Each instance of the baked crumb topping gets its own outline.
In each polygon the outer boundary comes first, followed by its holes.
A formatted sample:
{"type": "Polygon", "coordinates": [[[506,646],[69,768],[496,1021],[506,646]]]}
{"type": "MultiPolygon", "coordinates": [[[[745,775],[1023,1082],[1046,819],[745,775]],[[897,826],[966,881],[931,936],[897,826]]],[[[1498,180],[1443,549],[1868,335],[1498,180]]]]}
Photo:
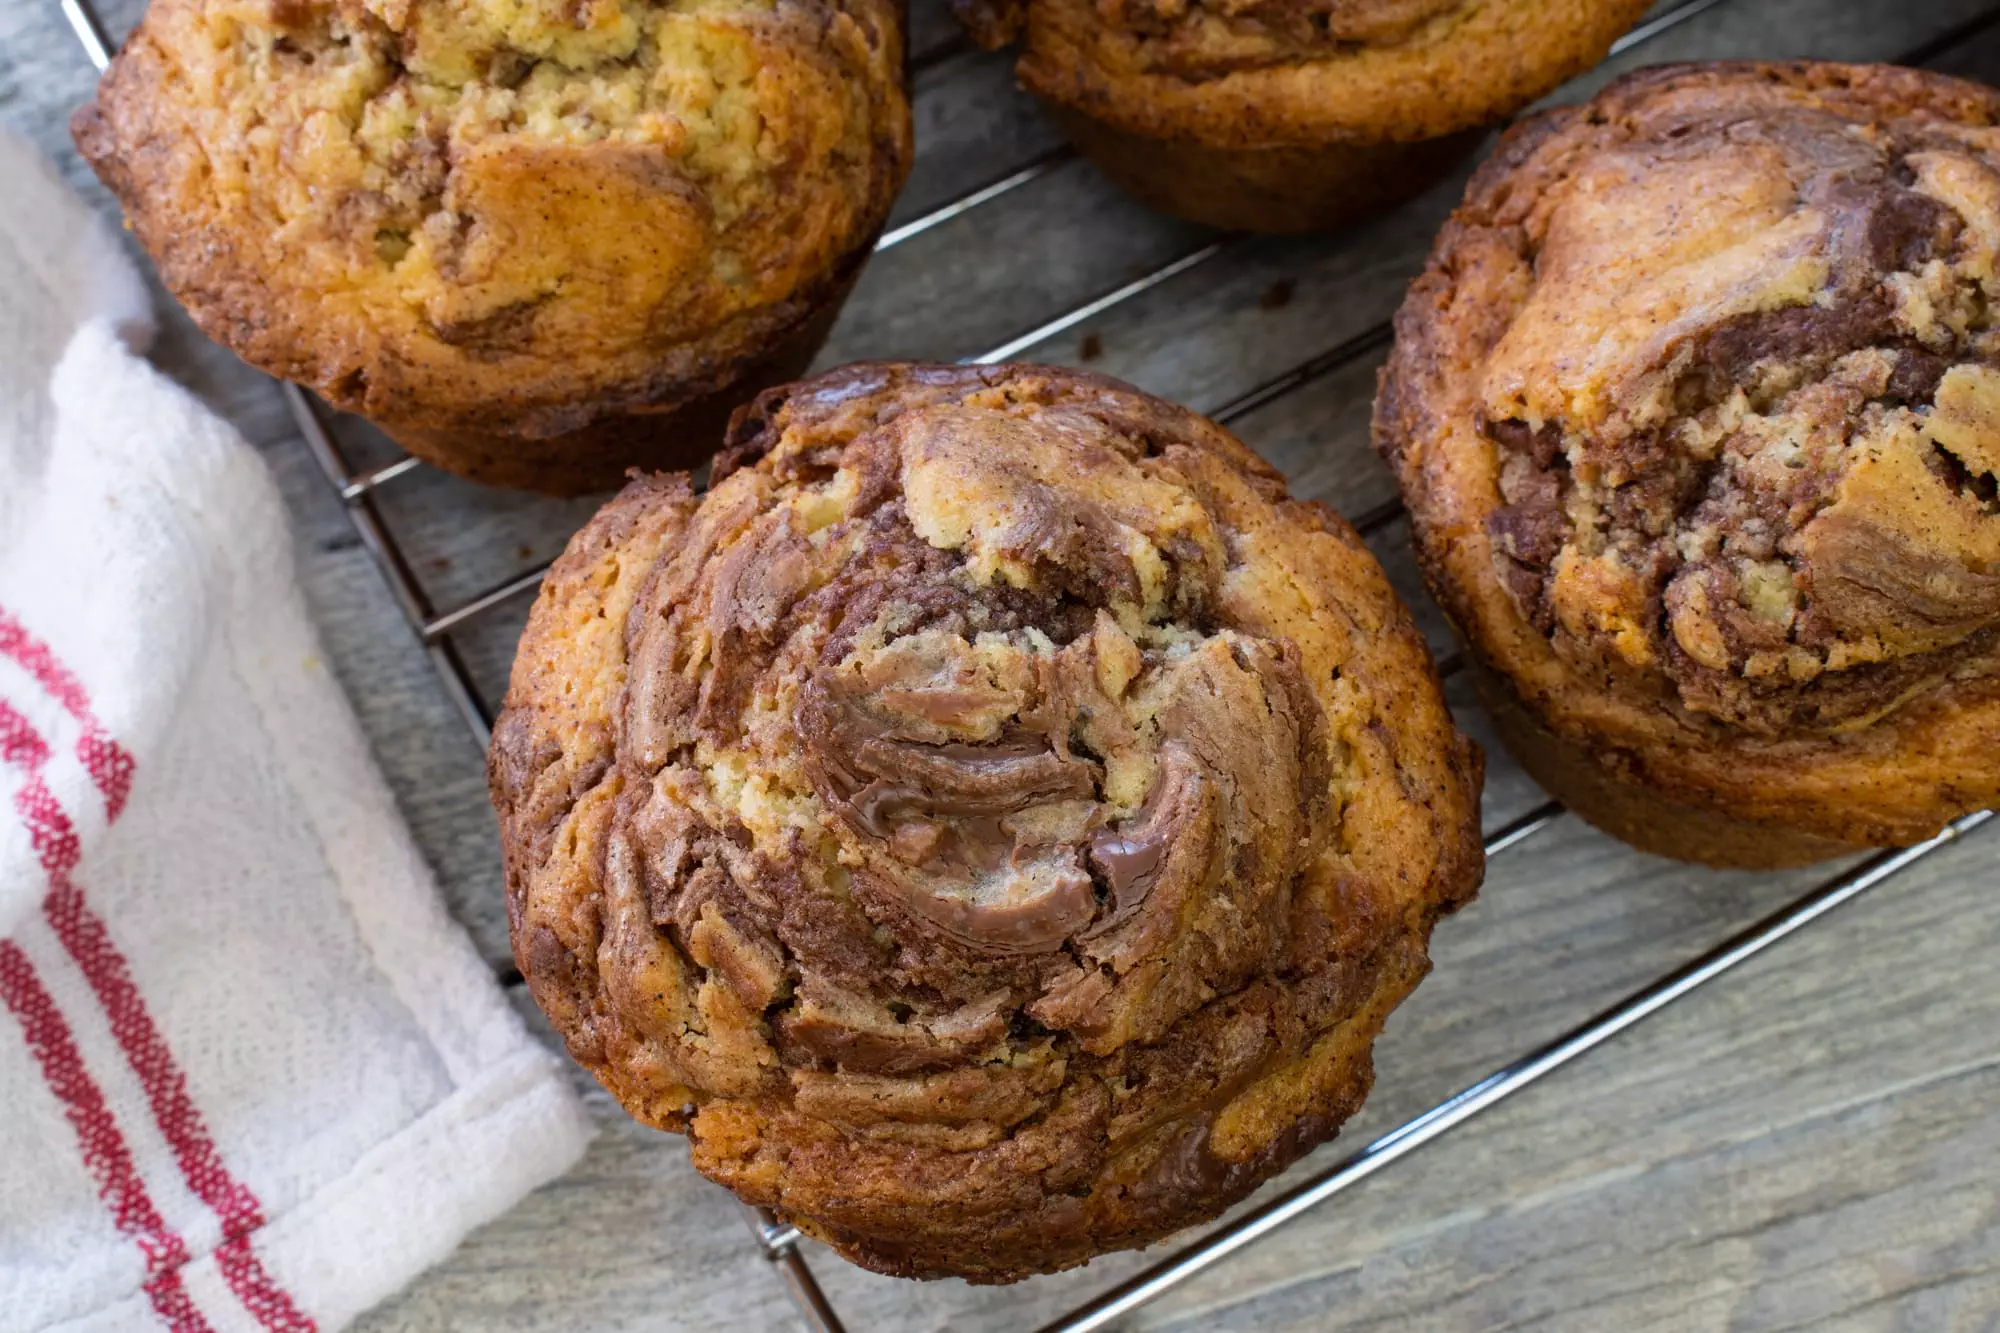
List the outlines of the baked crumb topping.
{"type": "Polygon", "coordinates": [[[729,293],[750,285],[777,219],[813,207],[844,211],[867,199],[875,115],[870,48],[884,42],[838,6],[788,6],[819,28],[824,47],[776,47],[764,32],[779,16],[779,5],[751,0],[565,0],[561,3],[265,0],[204,0],[198,26],[211,47],[182,67],[203,79],[216,104],[208,142],[219,190],[270,205],[278,226],[324,227],[344,241],[367,240],[382,274],[356,273],[361,282],[388,280],[422,304],[469,272],[497,268],[475,310],[432,321],[441,327],[554,294],[564,275],[480,252],[480,162],[519,143],[541,152],[601,144],[631,147],[629,180],[598,187],[613,202],[644,193],[651,209],[685,215],[688,231],[700,233],[708,274],[668,271],[683,287],[706,277],[704,296],[720,308],[742,303],[729,293]]]}
{"type": "Polygon", "coordinates": [[[498,426],[556,435],[598,412],[668,396],[674,382],[722,375],[836,286],[885,215],[911,154],[899,21],[889,0],[159,0],[119,57],[77,131],[86,152],[114,187],[170,286],[210,331],[268,370],[313,384],[343,407],[398,419],[418,405],[447,427],[493,417],[498,426]]]}

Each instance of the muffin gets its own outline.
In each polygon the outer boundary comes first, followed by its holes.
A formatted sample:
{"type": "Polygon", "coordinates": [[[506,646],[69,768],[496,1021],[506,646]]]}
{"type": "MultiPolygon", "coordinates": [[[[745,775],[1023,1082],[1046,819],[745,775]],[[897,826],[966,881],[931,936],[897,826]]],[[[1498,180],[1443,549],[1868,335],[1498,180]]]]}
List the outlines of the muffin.
{"type": "Polygon", "coordinates": [[[367,417],[415,455],[470,478],[564,495],[617,486],[628,466],[688,466],[714,450],[733,408],[809,363],[864,263],[912,157],[899,6],[888,0],[715,0],[676,6],[653,0],[156,0],[72,128],[81,151],[116,195],[168,287],[205,331],[260,368],[310,387],[335,406],[367,417]]]}
{"type": "Polygon", "coordinates": [[[1020,41],[1019,78],[1045,104],[1078,148],[1110,179],[1149,205],[1189,220],[1229,229],[1290,234],[1330,227],[1418,193],[1477,145],[1485,129],[1602,59],[1612,43],[1649,7],[1646,0],[1234,0],[954,0],[974,38],[991,49],[1020,41]]]}
{"type": "Polygon", "coordinates": [[[1586,106],[1552,112],[1516,127],[1476,177],[1401,312],[1375,415],[1376,444],[1399,476],[1427,581],[1469,645],[1488,707],[1523,766],[1582,816],[1647,851],[1720,865],[1774,867],[1919,840],[2000,796],[2000,342],[1991,313],[2000,251],[2000,92],[1900,67],[1799,64],[1684,64],[1621,79],[1586,106]]]}
{"type": "Polygon", "coordinates": [[[1452,728],[1423,641],[1355,533],[1325,508],[1288,499],[1279,476],[1215,424],[1111,380],[1057,368],[862,365],[767,393],[737,419],[706,496],[675,475],[637,478],[580,533],[547,580],[530,618],[489,757],[516,959],[535,997],[578,1059],[642,1122],[687,1134],[699,1170],[873,1270],[998,1282],[1075,1265],[1208,1218],[1332,1134],[1368,1091],[1372,1039],[1425,971],[1432,923],[1473,894],[1480,872],[1477,751],[1452,728]]]}

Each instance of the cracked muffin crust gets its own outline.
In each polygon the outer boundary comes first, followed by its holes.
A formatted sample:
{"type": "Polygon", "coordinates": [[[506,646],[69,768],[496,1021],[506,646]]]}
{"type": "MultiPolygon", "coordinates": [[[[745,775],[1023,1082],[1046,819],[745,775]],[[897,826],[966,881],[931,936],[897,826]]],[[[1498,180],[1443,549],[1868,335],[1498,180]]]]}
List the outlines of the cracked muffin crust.
{"type": "Polygon", "coordinates": [[[1526,766],[1587,817],[1652,851],[1723,864],[1778,865],[1921,839],[2000,794],[2000,335],[1992,314],[2000,257],[2000,92],[1948,78],[1892,67],[1730,64],[1657,68],[1617,82],[1586,106],[1555,111],[1516,128],[1476,179],[1403,308],[1377,408],[1376,444],[1399,473],[1430,585],[1474,649],[1496,717],[1526,766]]]}
{"type": "Polygon", "coordinates": [[[631,464],[688,466],[714,449],[733,407],[804,368],[835,316],[907,171],[912,148],[898,4],[877,0],[156,0],[72,128],[83,153],[117,196],[168,287],[206,331],[250,362],[369,418],[415,454],[473,478],[563,493],[610,488],[631,464]]]}
{"type": "Polygon", "coordinates": [[[1301,232],[1329,227],[1419,192],[1469,152],[1485,129],[1594,64],[1648,8],[1648,0],[955,0],[962,20],[989,49],[1020,42],[1019,77],[1049,107],[1078,146],[1111,179],[1155,208],[1210,225],[1270,232],[1301,232]]]}
{"type": "Polygon", "coordinates": [[[1003,1282],[1149,1241],[1210,1216],[1334,1132],[1368,1090],[1372,1039],[1425,970],[1432,923],[1473,894],[1480,874],[1477,751],[1453,729],[1421,637],[1354,532],[1325,508],[1288,499],[1276,473],[1213,423],[1102,377],[1052,368],[862,365],[767,393],[739,418],[705,497],[677,476],[637,479],[579,534],[542,588],[488,761],[506,856],[510,920],[518,965],[572,1052],[641,1121],[688,1134],[698,1169],[872,1269],[1003,1282]]]}

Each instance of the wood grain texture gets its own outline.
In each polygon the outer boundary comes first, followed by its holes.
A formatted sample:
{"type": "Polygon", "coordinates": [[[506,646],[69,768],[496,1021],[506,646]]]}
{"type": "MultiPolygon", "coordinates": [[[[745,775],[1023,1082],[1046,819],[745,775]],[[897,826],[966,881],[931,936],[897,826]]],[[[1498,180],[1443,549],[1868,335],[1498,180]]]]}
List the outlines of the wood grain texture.
{"type": "MultiPolygon", "coordinates": [[[[1132,1326],[1157,1329],[2000,1330],[2000,832],[1950,851],[1150,1308],[1132,1326]]],[[[1343,1139],[1293,1174],[1316,1169],[1781,905],[1827,872],[1756,876],[1699,871],[1632,854],[1567,818],[1495,864],[1480,902],[1439,931],[1434,974],[1389,1025],[1374,1098],[1343,1139]]],[[[452,1259],[361,1322],[368,1332],[782,1329],[796,1321],[729,1199],[693,1175],[680,1142],[637,1127],[591,1088],[603,1133],[581,1166],[472,1238],[452,1259]]],[[[475,749],[269,383],[202,338],[166,302],[156,361],[237,422],[271,462],[292,509],[299,574],[328,651],[456,914],[499,970],[508,969],[494,840],[475,749]]],[[[1463,173],[1396,213],[1328,238],[1231,241],[1214,260],[1034,349],[1034,357],[1098,368],[1209,410],[1386,319],[1462,185],[1463,173]]],[[[886,254],[869,270],[824,357],[974,355],[1211,239],[1124,200],[1083,163],[1069,162],[1028,187],[886,254]]],[[[1006,59],[967,50],[938,0],[919,0],[912,20],[920,151],[899,222],[1017,167],[1057,142],[1042,114],[1013,87],[1006,59]]],[[[1996,0],[1729,0],[1564,90],[1578,96],[1620,68],[1657,60],[1762,55],[1886,59],[1953,32],[1996,0]]],[[[422,471],[385,487],[380,502],[434,603],[442,608],[552,556],[591,506],[513,496],[422,471]]],[[[1365,444],[1377,349],[1242,417],[1235,428],[1308,494],[1356,515],[1393,493],[1365,444]]],[[[1008,1289],[903,1284],[866,1275],[814,1250],[821,1278],[855,1330],[1028,1330],[1152,1259],[1130,1255],[1008,1289]]],[[[64,124],[94,78],[49,0],[0,4],[0,119],[36,138],[100,207],[109,203],[69,149],[64,124]]],[[[484,689],[498,691],[526,606],[517,599],[456,638],[484,689]]],[[[1446,627],[1418,589],[1400,523],[1372,540],[1440,651],[1446,627]]],[[[1541,795],[1505,756],[1492,756],[1488,827],[1534,807],[1541,795]]],[[[1940,68],[2000,79],[2000,38],[1989,30],[1937,56],[1940,68]]],[[[358,467],[396,456],[363,425],[339,428],[358,467]]],[[[1469,731],[1486,732],[1461,678],[1447,688],[1469,731]]],[[[129,27],[139,0],[105,4],[114,32],[129,27]]]]}

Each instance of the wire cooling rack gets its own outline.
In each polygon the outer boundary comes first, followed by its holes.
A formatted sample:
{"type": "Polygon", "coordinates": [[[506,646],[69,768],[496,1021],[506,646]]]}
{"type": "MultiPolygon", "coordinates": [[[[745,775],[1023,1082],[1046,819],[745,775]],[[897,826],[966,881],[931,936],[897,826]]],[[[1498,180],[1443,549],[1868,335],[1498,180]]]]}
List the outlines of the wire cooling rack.
{"type": "MultiPolygon", "coordinates": [[[[1881,853],[1841,873],[1539,1048],[1524,1054],[1298,1185],[1249,1210],[1034,1332],[1089,1333],[1108,1325],[1502,1101],[1987,823],[1994,811],[1966,815],[1918,846],[1881,853]]],[[[328,424],[328,408],[294,384],[280,386],[297,427],[426,652],[446,693],[484,749],[497,711],[475,682],[452,636],[497,608],[534,592],[549,566],[537,565],[443,610],[435,605],[374,500],[377,492],[427,465],[410,456],[357,472],[328,424]]],[[[1218,256],[1244,238],[1224,234],[966,361],[986,365],[1017,356],[1218,256]]],[[[801,1232],[765,1210],[745,1209],[753,1237],[814,1333],[844,1333],[845,1327],[800,1249],[801,1232]]],[[[1388,345],[1392,332],[1385,321],[1276,375],[1208,414],[1226,426],[1388,345]]],[[[878,254],[944,225],[1047,175],[1076,155],[1061,146],[971,192],[885,232],[875,246],[878,254]]],[[[1486,836],[1485,851],[1492,858],[1521,847],[1565,814],[1561,804],[1548,800],[1486,836]]],[[[90,0],[59,0],[61,10],[92,64],[104,70],[113,50],[90,0]]],[[[1612,46],[1612,56],[1633,50],[1727,0],[1688,0],[1641,23],[1612,46]]],[[[2000,9],[1901,56],[1899,63],[1921,64],[2000,18],[2000,9]]],[[[1401,517],[1402,504],[1392,500],[1348,518],[1365,538],[1401,517]]],[[[1456,652],[1439,661],[1440,675],[1450,677],[1466,665],[1456,652]]],[[[932,63],[964,48],[954,43],[931,54],[932,63]]]]}

